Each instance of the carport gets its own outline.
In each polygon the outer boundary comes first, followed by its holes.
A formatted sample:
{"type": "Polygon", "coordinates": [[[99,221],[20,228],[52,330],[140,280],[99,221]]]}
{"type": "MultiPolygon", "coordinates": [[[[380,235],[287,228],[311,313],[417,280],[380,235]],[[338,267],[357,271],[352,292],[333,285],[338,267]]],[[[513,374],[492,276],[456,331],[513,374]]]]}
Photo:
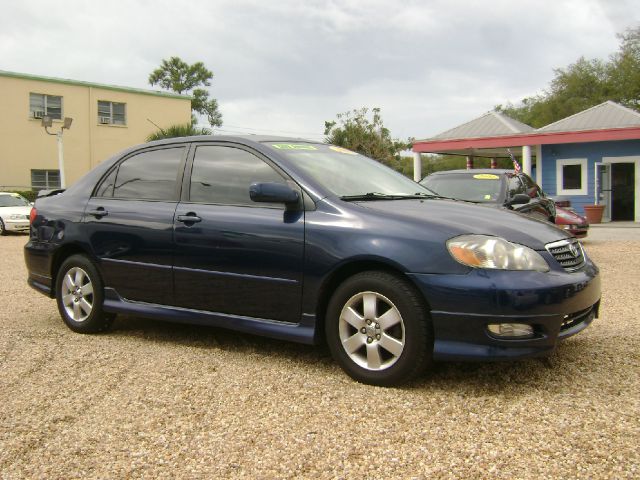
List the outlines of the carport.
{"type": "Polygon", "coordinates": [[[511,149],[515,156],[520,157],[523,171],[532,176],[547,194],[569,197],[574,207],[581,213],[585,205],[599,204],[604,205],[604,220],[623,220],[640,222],[640,113],[610,101],[603,103],[536,130],[501,113],[493,111],[428,139],[416,140],[413,145],[414,159],[414,179],[421,179],[420,153],[452,154],[466,156],[468,168],[473,168],[473,160],[477,157],[499,158],[508,156],[507,149],[511,149]]]}

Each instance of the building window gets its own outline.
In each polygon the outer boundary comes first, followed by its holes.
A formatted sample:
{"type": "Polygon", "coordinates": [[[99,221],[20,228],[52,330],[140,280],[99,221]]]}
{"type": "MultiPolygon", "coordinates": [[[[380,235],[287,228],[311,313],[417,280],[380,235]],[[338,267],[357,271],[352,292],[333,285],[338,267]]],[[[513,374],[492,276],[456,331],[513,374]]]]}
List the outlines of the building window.
{"type": "Polygon", "coordinates": [[[55,189],[60,188],[60,175],[59,170],[31,170],[31,185],[33,190],[51,189],[55,189]]]}
{"type": "Polygon", "coordinates": [[[62,96],[56,96],[34,93],[30,93],[29,97],[30,111],[30,118],[43,118],[44,116],[48,116],[53,119],[62,120],[62,96]]]}
{"type": "Polygon", "coordinates": [[[107,101],[98,101],[98,123],[101,124],[122,125],[126,125],[125,112],[125,103],[119,103],[107,101]]]}
{"type": "Polygon", "coordinates": [[[587,176],[588,162],[586,158],[584,159],[565,159],[557,160],[556,167],[557,195],[587,195],[587,176]]]}

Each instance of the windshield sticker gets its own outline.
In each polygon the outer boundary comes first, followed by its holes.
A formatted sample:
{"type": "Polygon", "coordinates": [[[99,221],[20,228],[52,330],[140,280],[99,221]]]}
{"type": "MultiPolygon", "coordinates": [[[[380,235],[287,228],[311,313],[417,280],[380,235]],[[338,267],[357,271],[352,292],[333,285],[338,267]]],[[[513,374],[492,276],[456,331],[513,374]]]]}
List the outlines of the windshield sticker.
{"type": "Polygon", "coordinates": [[[272,144],[272,147],[282,150],[317,150],[317,148],[311,145],[305,144],[272,144]]]}
{"type": "Polygon", "coordinates": [[[494,174],[476,174],[472,176],[474,179],[487,180],[498,180],[499,178],[499,176],[494,174]]]}
{"type": "Polygon", "coordinates": [[[334,151],[341,153],[352,155],[357,155],[357,153],[349,150],[345,148],[337,146],[330,146],[329,148],[334,151]]]}

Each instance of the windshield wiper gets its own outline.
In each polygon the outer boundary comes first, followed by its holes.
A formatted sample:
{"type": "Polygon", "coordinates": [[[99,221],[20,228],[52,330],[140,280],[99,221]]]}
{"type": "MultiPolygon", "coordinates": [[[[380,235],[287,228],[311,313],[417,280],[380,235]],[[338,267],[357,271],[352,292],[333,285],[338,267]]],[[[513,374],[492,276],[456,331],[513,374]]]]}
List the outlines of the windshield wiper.
{"type": "Polygon", "coordinates": [[[408,198],[420,198],[415,195],[397,194],[388,194],[377,192],[369,192],[364,194],[350,195],[346,195],[339,197],[343,200],[350,201],[385,200],[394,200],[408,198]]]}
{"type": "Polygon", "coordinates": [[[433,195],[421,192],[417,192],[412,194],[388,194],[377,192],[367,192],[369,193],[354,195],[346,195],[339,197],[343,200],[348,201],[386,200],[393,200],[416,199],[449,199],[451,198],[438,195],[433,195]]]}

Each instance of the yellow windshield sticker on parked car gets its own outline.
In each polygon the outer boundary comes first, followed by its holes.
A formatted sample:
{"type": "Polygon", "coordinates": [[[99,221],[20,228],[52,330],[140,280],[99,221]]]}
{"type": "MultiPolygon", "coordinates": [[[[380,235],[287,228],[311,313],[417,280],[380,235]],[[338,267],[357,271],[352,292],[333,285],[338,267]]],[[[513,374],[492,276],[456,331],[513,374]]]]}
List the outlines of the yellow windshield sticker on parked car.
{"type": "Polygon", "coordinates": [[[272,147],[283,150],[317,150],[317,148],[311,145],[303,144],[290,144],[286,143],[288,144],[272,144],[272,147]]]}
{"type": "Polygon", "coordinates": [[[488,180],[495,180],[499,179],[499,176],[494,174],[476,174],[472,177],[475,179],[488,180]]]}
{"type": "Polygon", "coordinates": [[[341,153],[353,155],[357,155],[357,153],[342,147],[336,146],[330,146],[329,148],[334,151],[341,153]]]}

